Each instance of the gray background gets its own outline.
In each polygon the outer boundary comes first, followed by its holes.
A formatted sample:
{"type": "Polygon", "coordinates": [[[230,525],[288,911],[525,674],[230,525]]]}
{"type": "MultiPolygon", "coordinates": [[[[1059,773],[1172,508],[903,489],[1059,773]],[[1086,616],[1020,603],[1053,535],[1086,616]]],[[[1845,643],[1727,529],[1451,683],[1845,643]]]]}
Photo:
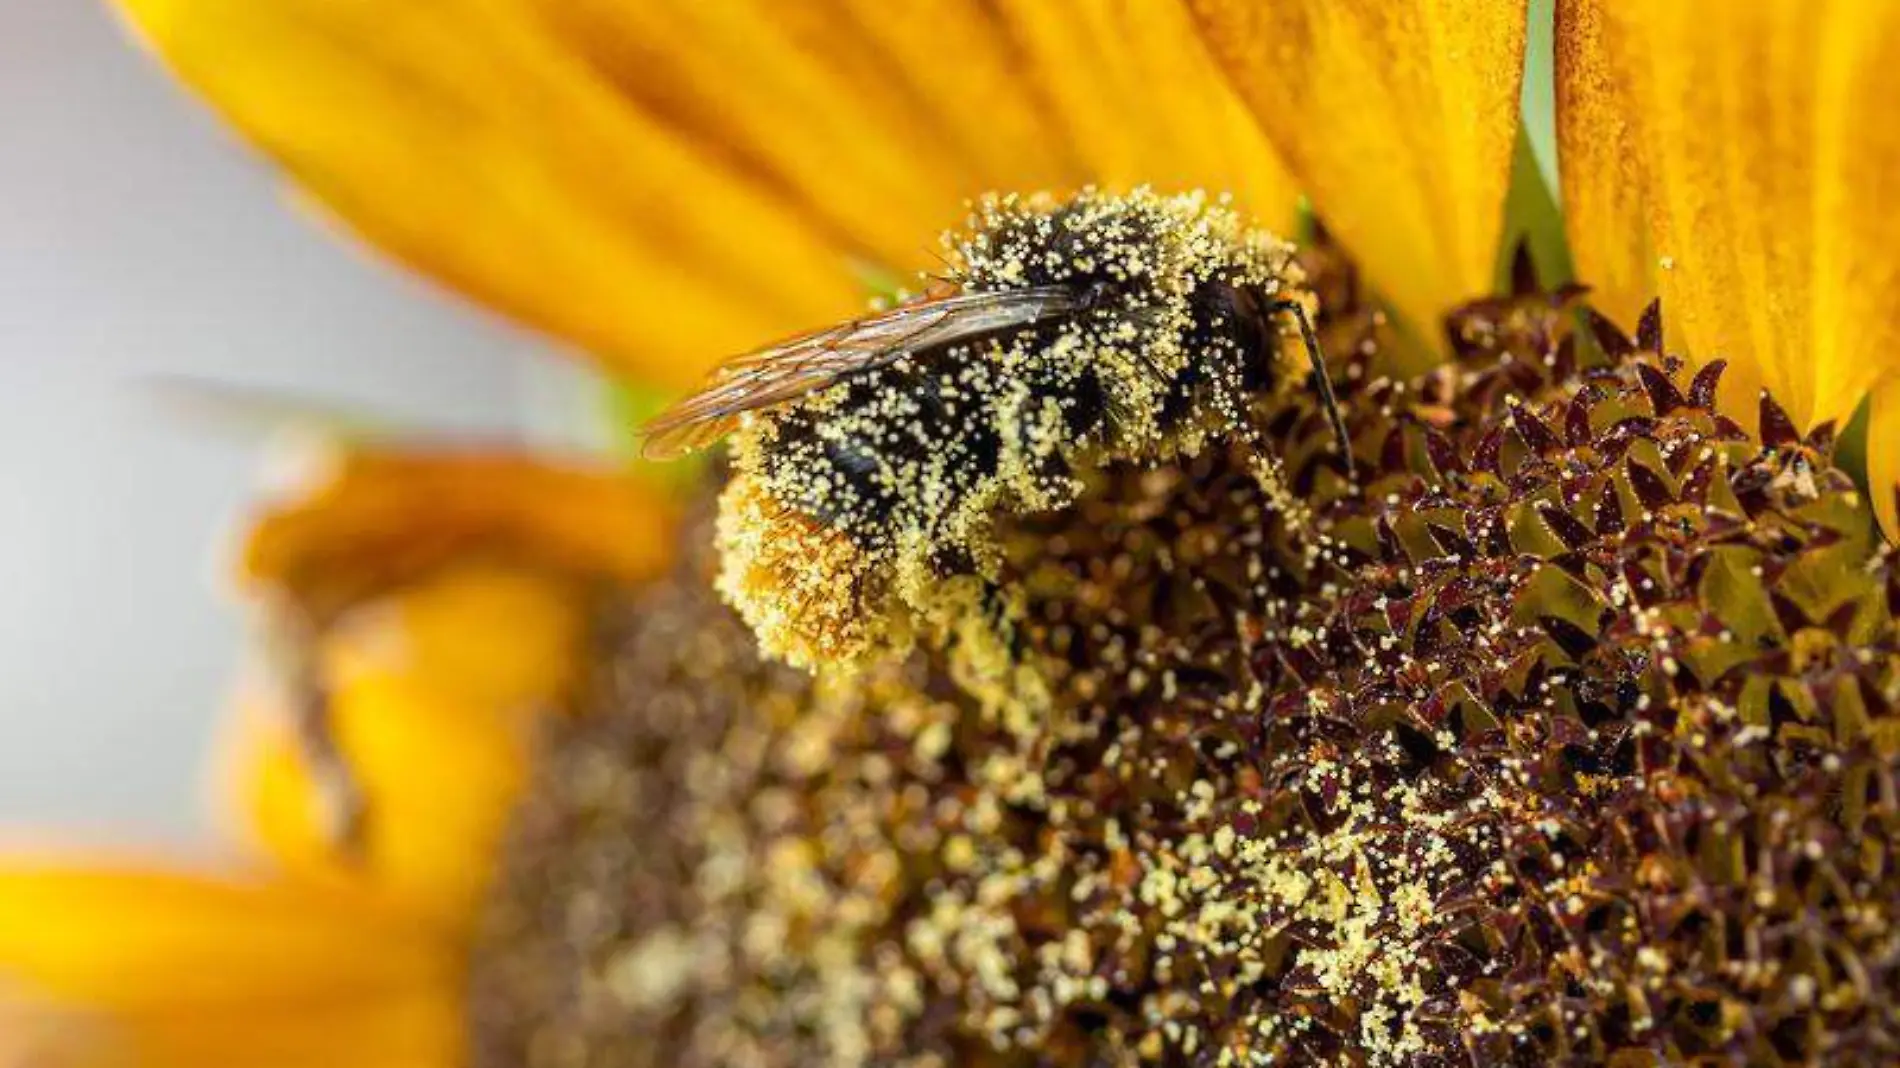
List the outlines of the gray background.
{"type": "Polygon", "coordinates": [[[186,418],[160,404],[151,377],[181,375],[308,397],[324,405],[371,411],[438,428],[521,428],[529,421],[523,397],[546,395],[549,361],[532,356],[536,344],[325,233],[288,207],[268,174],[124,35],[114,14],[95,0],[0,0],[0,836],[23,826],[94,838],[183,841],[200,826],[200,758],[241,656],[241,619],[221,581],[221,551],[260,475],[263,434],[186,418]]]}

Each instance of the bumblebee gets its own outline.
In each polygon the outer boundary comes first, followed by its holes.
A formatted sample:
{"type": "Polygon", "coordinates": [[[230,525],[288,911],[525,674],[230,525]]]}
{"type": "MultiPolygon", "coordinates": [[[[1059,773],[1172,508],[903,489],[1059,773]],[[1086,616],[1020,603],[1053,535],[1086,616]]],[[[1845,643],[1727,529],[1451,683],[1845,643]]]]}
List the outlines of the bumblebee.
{"type": "Polygon", "coordinates": [[[733,435],[732,477],[720,500],[721,591],[758,633],[764,652],[803,666],[846,661],[910,641],[920,623],[954,629],[975,601],[995,598],[993,527],[1000,517],[1062,508],[1076,501],[1088,472],[1113,463],[1162,464],[1223,440],[1251,439],[1251,401],[1311,374],[1339,437],[1341,469],[1351,474],[1350,451],[1314,335],[1292,248],[1199,193],[1168,197],[1140,189],[1122,196],[1087,190],[1071,198],[1000,196],[977,203],[962,235],[947,238],[949,271],[919,297],[879,314],[794,337],[737,358],[715,370],[711,382],[645,427],[647,455],[669,457],[733,435]]]}

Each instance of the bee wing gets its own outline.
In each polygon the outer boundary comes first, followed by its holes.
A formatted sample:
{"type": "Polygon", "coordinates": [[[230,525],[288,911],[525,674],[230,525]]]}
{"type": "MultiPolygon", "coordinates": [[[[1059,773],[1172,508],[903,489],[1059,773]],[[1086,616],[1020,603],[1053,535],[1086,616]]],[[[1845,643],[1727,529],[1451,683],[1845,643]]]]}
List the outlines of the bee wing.
{"type": "Polygon", "coordinates": [[[911,302],[883,313],[804,334],[733,359],[715,369],[707,386],[674,405],[642,427],[643,455],[655,459],[671,458],[709,445],[734,429],[743,413],[770,409],[829,386],[849,376],[887,365],[914,352],[1037,324],[1070,313],[1079,306],[1080,297],[1068,287],[1048,286],[998,292],[966,293],[911,302]]]}

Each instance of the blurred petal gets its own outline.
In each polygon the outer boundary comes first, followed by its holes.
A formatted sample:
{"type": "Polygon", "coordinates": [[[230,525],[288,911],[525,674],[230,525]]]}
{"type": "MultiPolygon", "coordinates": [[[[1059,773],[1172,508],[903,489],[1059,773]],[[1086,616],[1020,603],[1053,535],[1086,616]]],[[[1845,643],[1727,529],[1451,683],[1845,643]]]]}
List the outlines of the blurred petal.
{"type": "Polygon", "coordinates": [[[1611,74],[1615,56],[1633,46],[1616,38],[1619,23],[1604,17],[1596,0],[1558,0],[1556,11],[1555,61],[1557,134],[1561,161],[1560,180],[1566,231],[1580,280],[1591,286],[1591,304],[1632,333],[1642,310],[1655,295],[1655,257],[1649,246],[1647,210],[1639,159],[1644,141],[1637,127],[1641,118],[1629,81],[1611,74]]]}
{"type": "Polygon", "coordinates": [[[483,0],[395,6],[363,0],[125,0],[123,7],[175,69],[328,208],[385,250],[506,313],[573,340],[638,378],[682,384],[696,379],[704,354],[734,350],[862,302],[841,246],[765,184],[623,98],[612,84],[548,33],[525,4],[483,0]]]}
{"type": "Polygon", "coordinates": [[[496,865],[501,836],[527,777],[533,714],[564,708],[581,666],[586,630],[584,592],[573,584],[543,575],[471,563],[355,612],[321,638],[320,668],[337,748],[361,792],[366,822],[347,848],[337,843],[326,798],[301,737],[285,715],[254,706],[242,710],[227,759],[240,830],[300,875],[371,880],[443,925],[458,930],[468,923],[496,865]]]}
{"type": "MultiPolygon", "coordinates": [[[[1847,418],[1870,387],[1900,367],[1900,217],[1889,209],[1900,193],[1900,127],[1892,121],[1892,72],[1900,68],[1900,5],[1849,0],[1764,0],[1747,4],[1575,2],[1568,27],[1599,25],[1617,48],[1574,48],[1562,92],[1591,108],[1637,107],[1641,115],[1641,142],[1626,154],[1641,173],[1662,298],[1690,354],[1702,360],[1722,358],[1772,391],[1800,423],[1847,418]]],[[[1637,209],[1633,198],[1607,212],[1637,209]]],[[[1603,162],[1585,157],[1576,167],[1588,169],[1603,162]]]]}
{"type": "Polygon", "coordinates": [[[587,632],[588,590],[562,577],[471,560],[355,613],[325,636],[325,672],[339,688],[389,677],[415,680],[446,702],[496,709],[498,714],[562,699],[577,678],[587,632]]]}
{"type": "Polygon", "coordinates": [[[84,868],[13,861],[0,868],[0,994],[9,1003],[0,1016],[10,1036],[55,1065],[174,1068],[324,1068],[331,1065],[450,1067],[462,1060],[458,967],[454,950],[419,933],[376,899],[347,891],[277,883],[245,883],[144,871],[84,868]]]}
{"type": "Polygon", "coordinates": [[[862,308],[861,270],[927,268],[938,233],[962,219],[964,200],[983,191],[1145,181],[1231,192],[1270,225],[1288,226],[1297,200],[1290,180],[1205,54],[1175,0],[1093,1],[1061,8],[1016,1],[998,10],[964,0],[893,5],[857,0],[806,3],[579,0],[454,0],[394,9],[364,0],[120,0],[162,54],[327,208],[387,250],[495,307],[596,350],[613,366],[656,384],[692,384],[712,359],[862,308]]]}
{"type": "Polygon", "coordinates": [[[398,588],[445,564],[483,557],[532,564],[552,572],[633,582],[660,572],[670,558],[673,511],[659,496],[635,480],[607,466],[559,465],[500,450],[418,449],[343,452],[303,496],[268,511],[252,528],[241,562],[241,576],[250,586],[285,594],[320,621],[386,590],[398,588]]]}
{"type": "Polygon", "coordinates": [[[1372,281],[1417,328],[1435,337],[1444,312],[1492,289],[1517,122],[1525,36],[1525,4],[1470,0],[1282,0],[1269,4],[1193,0],[1191,6],[1213,51],[1329,227],[1353,253],[1372,281]]]}
{"type": "Polygon", "coordinates": [[[671,551],[671,512],[637,483],[611,470],[546,465],[504,452],[359,451],[343,454],[331,476],[259,521],[246,548],[244,575],[279,616],[308,622],[294,635],[277,708],[248,708],[238,727],[228,770],[250,833],[295,871],[374,879],[446,924],[466,923],[494,865],[499,836],[524,780],[533,716],[566,708],[583,663],[594,596],[601,584],[635,584],[663,568],[671,551]],[[338,842],[330,769],[315,763],[297,710],[317,699],[330,736],[360,798],[364,822],[349,843],[338,842]]]}

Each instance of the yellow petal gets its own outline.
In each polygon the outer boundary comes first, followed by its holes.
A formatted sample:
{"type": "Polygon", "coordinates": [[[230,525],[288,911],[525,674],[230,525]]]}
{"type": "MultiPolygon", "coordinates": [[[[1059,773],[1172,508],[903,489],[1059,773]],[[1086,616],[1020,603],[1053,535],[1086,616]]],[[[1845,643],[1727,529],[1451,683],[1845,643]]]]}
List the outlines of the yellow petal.
{"type": "Polygon", "coordinates": [[[276,701],[246,708],[226,762],[246,832],[296,871],[343,879],[365,877],[394,890],[440,923],[465,925],[496,863],[495,849],[527,772],[529,738],[535,715],[566,709],[584,665],[593,599],[601,583],[630,585],[654,574],[670,554],[670,514],[636,484],[611,471],[548,466],[506,453],[361,451],[345,455],[329,479],[259,521],[247,548],[246,576],[278,615],[308,621],[281,670],[276,701]],[[339,841],[331,769],[319,764],[296,713],[315,697],[364,813],[351,841],[339,841]]]}
{"type": "MultiPolygon", "coordinates": [[[[655,116],[713,154],[730,172],[753,176],[777,192],[815,228],[837,235],[843,248],[870,263],[915,267],[942,227],[953,221],[977,174],[976,159],[947,151],[939,115],[918,100],[923,71],[907,71],[883,61],[847,4],[790,5],[743,0],[706,4],[670,0],[633,4],[609,0],[522,0],[555,48],[569,53],[639,110],[655,116]]],[[[1042,183],[1070,178],[1058,149],[1019,129],[1010,130],[1022,155],[991,160],[1000,176],[1042,183]]],[[[953,67],[953,61],[932,64],[931,71],[953,67]]]]}
{"type": "Polygon", "coordinates": [[[1357,258],[1373,282],[1415,327],[1435,337],[1444,312],[1491,289],[1516,130],[1526,24],[1525,4],[1474,0],[1282,0],[1271,3],[1195,0],[1190,4],[1212,49],[1325,222],[1357,258]]]}
{"type": "Polygon", "coordinates": [[[863,302],[841,247],[762,181],[628,100],[581,56],[550,35],[527,4],[483,1],[393,5],[366,0],[125,0],[126,11],[176,70],[321,202],[383,249],[508,314],[587,346],[615,366],[650,381],[694,382],[707,354],[735,350],[863,302]]]}
{"type": "Polygon", "coordinates": [[[1576,50],[1565,95],[1596,107],[1638,107],[1642,140],[1625,148],[1640,174],[1662,299],[1690,355],[1700,360],[1722,358],[1769,388],[1798,421],[1845,420],[1869,389],[1900,366],[1900,253],[1900,218],[1888,206],[1900,192],[1900,126],[1892,122],[1893,72],[1900,67],[1900,5],[1826,0],[1766,0],[1743,4],[1593,2],[1573,4],[1618,43],[1617,49],[1576,50]]]}
{"type": "MultiPolygon", "coordinates": [[[[900,113],[896,123],[860,118],[850,126],[858,135],[888,140],[924,137],[915,166],[956,176],[953,201],[940,202],[918,217],[903,219],[895,267],[922,265],[923,237],[962,220],[962,200],[989,191],[1067,190],[1089,182],[1118,187],[1140,184],[1232,194],[1241,208],[1265,225],[1287,229],[1294,222],[1299,194],[1289,175],[1216,69],[1177,0],[1085,0],[1061,5],[1014,0],[991,4],[960,0],[924,0],[896,5],[876,0],[823,0],[795,5],[758,1],[756,23],[778,23],[800,49],[854,82],[860,96],[893,102],[900,113]]],[[[741,24],[727,37],[726,46],[749,61],[761,50],[758,30],[741,24]]],[[[828,193],[864,210],[853,188],[833,183],[828,193]]],[[[781,115],[792,131],[809,127],[812,115],[781,115]]],[[[704,7],[674,0],[669,7],[704,7]]]]}
{"type": "Polygon", "coordinates": [[[537,564],[550,572],[634,582],[663,570],[672,552],[673,510],[651,489],[611,468],[595,465],[549,463],[498,449],[418,448],[354,450],[337,455],[298,498],[273,507],[253,526],[241,559],[241,577],[249,586],[286,596],[320,621],[387,590],[396,589],[447,563],[483,557],[537,564]]]}
{"type": "Polygon", "coordinates": [[[959,0],[892,5],[863,0],[692,2],[688,0],[458,0],[393,9],[369,0],[121,0],[164,57],[333,212],[387,250],[498,308],[597,350],[614,365],[658,384],[692,384],[712,359],[863,308],[862,269],[926,269],[940,231],[961,221],[965,199],[992,189],[1069,188],[1090,181],[1192,186],[1232,192],[1269,224],[1285,226],[1297,201],[1294,188],[1172,0],[990,6],[959,0]]]}
{"type": "Polygon", "coordinates": [[[238,830],[298,874],[345,881],[366,879],[400,897],[420,914],[451,930],[465,929],[498,863],[497,851],[509,817],[527,779],[534,714],[564,709],[583,662],[586,599],[575,586],[537,573],[470,563],[355,611],[321,639],[320,671],[336,746],[361,795],[364,821],[351,843],[339,844],[328,797],[312,768],[310,751],[282,706],[251,704],[240,712],[227,760],[238,830]]]}
{"type": "Polygon", "coordinates": [[[816,0],[798,4],[737,0],[711,4],[672,0],[633,4],[610,0],[541,0],[539,6],[552,33],[638,103],[726,154],[738,170],[765,175],[824,225],[889,267],[921,267],[938,231],[961,220],[965,199],[990,190],[1067,189],[1086,182],[1191,187],[1230,192],[1275,226],[1290,222],[1297,192],[1218,72],[1176,0],[1096,0],[1060,5],[1014,0],[992,6],[961,0],[931,0],[895,5],[868,0],[816,0]]]}
{"type": "Polygon", "coordinates": [[[1641,152],[1640,115],[1628,79],[1613,76],[1609,68],[1617,55],[1634,46],[1615,37],[1620,23],[1604,17],[1595,0],[1557,0],[1555,41],[1556,113],[1561,166],[1560,182],[1566,231],[1580,280],[1591,286],[1591,305],[1631,333],[1643,309],[1655,297],[1654,254],[1650,247],[1642,171],[1638,165],[1641,152]]]}
{"type": "Polygon", "coordinates": [[[1200,189],[1233,195],[1238,206],[1258,223],[1288,234],[1297,221],[1298,191],[1292,177],[1219,70],[1187,11],[1175,0],[1087,0],[1056,5],[1039,0],[1003,0],[996,7],[1007,28],[992,47],[1022,55],[1023,81],[1051,112],[1080,157],[1087,179],[1118,188],[1147,183],[1164,191],[1200,189]]]}
{"type": "Polygon", "coordinates": [[[55,1065],[154,1068],[320,1068],[338,1064],[451,1068],[464,1058],[456,951],[424,934],[378,899],[360,893],[275,882],[248,882],[134,870],[78,867],[15,860],[0,867],[0,1026],[0,1054],[16,1042],[55,1065]]]}

